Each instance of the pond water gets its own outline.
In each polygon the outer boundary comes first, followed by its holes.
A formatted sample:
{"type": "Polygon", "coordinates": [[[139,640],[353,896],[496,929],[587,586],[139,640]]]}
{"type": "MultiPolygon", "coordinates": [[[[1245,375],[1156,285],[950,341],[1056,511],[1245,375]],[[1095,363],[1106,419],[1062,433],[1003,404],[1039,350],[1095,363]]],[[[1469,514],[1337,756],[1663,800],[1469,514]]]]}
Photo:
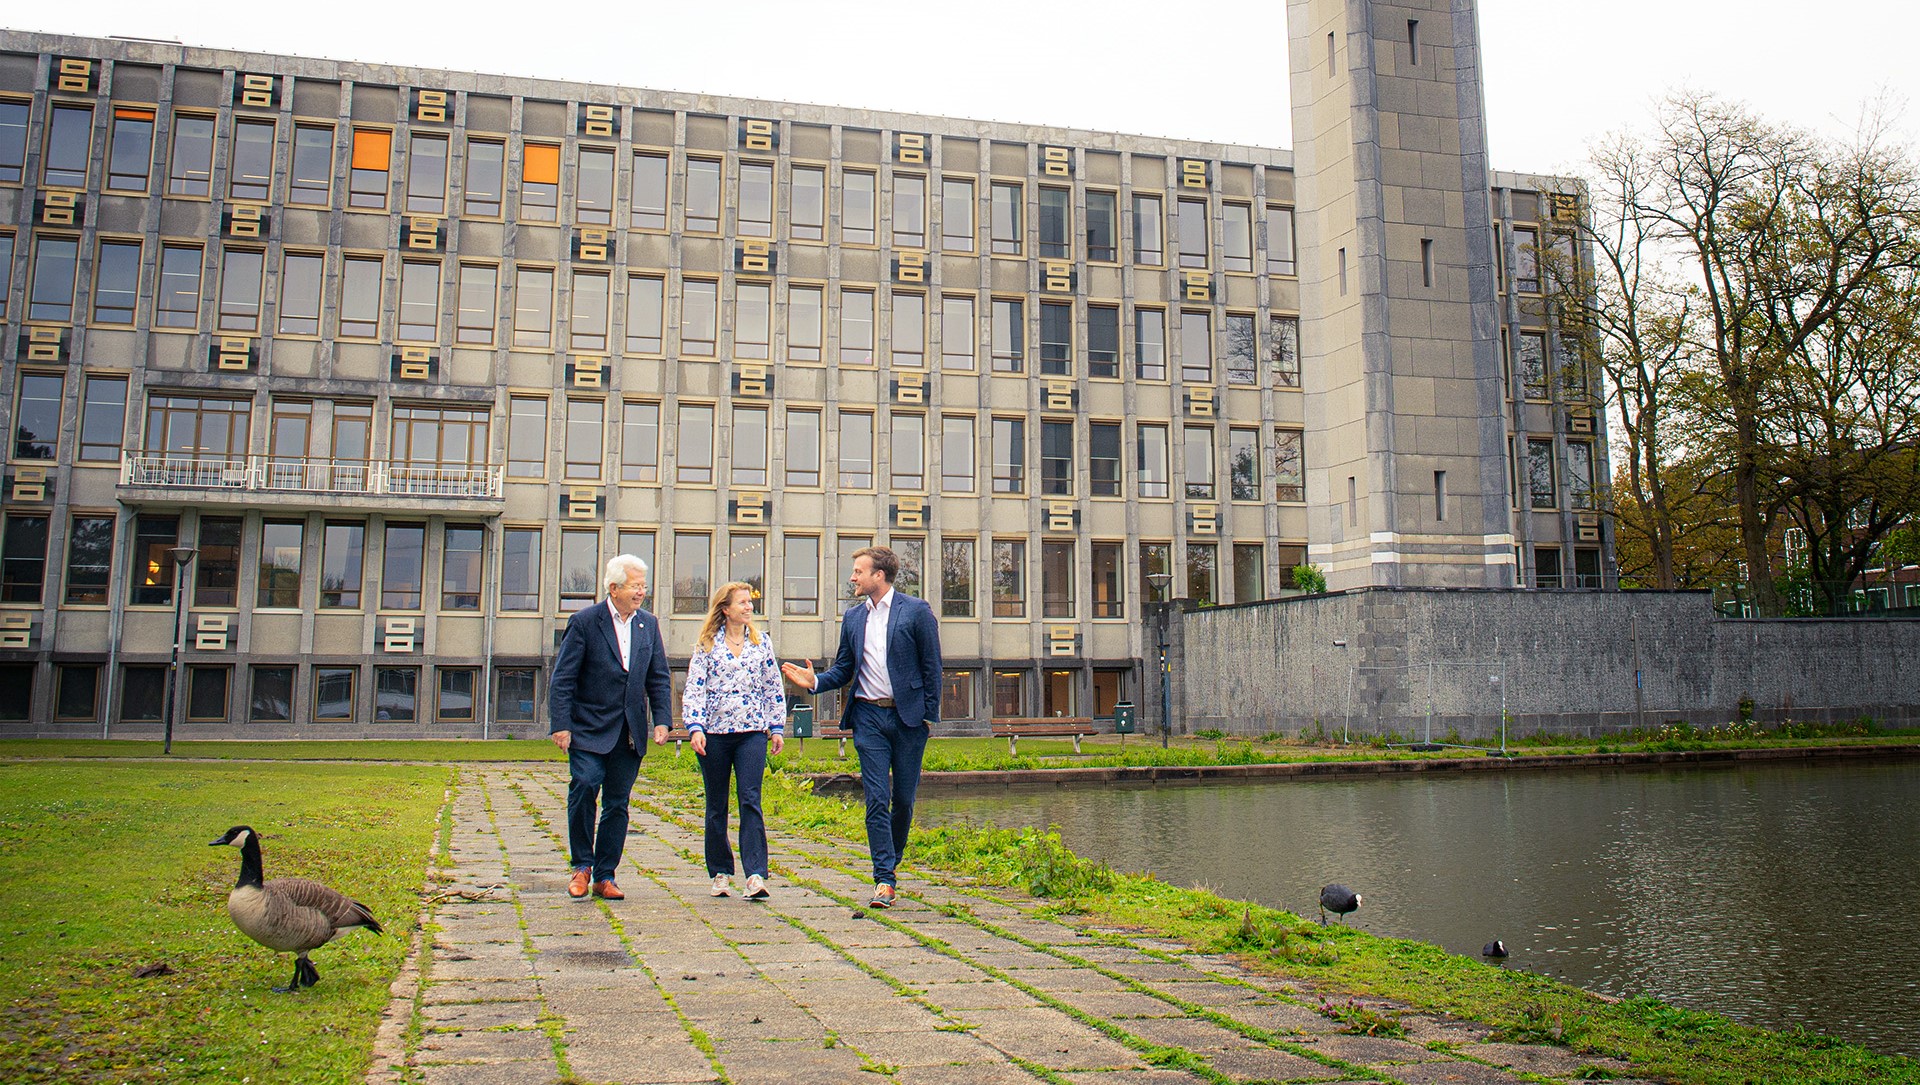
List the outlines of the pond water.
{"type": "Polygon", "coordinates": [[[1082,856],[1315,917],[1320,886],[1343,881],[1365,897],[1351,923],[1380,934],[1418,939],[1470,956],[1498,937],[1512,953],[1506,964],[1614,996],[1646,995],[1769,1028],[1805,1027],[1889,1052],[1920,1055],[1920,761],[1890,763],[1475,774],[1148,788],[1008,790],[977,797],[923,792],[919,820],[1058,826],[1066,843],[1082,856]]]}

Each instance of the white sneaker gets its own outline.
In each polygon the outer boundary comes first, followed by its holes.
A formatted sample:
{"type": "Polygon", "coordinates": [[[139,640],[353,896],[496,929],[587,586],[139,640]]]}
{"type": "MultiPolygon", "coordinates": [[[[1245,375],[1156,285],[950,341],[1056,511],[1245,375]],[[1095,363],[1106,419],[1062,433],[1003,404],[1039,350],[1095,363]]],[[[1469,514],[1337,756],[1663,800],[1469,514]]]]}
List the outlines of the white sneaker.
{"type": "Polygon", "coordinates": [[[748,876],[745,885],[745,895],[748,899],[759,900],[768,898],[770,894],[764,877],[756,874],[748,876]]]}
{"type": "Polygon", "coordinates": [[[714,875],[710,892],[713,897],[729,897],[731,890],[731,880],[728,874],[722,873],[714,875]]]}

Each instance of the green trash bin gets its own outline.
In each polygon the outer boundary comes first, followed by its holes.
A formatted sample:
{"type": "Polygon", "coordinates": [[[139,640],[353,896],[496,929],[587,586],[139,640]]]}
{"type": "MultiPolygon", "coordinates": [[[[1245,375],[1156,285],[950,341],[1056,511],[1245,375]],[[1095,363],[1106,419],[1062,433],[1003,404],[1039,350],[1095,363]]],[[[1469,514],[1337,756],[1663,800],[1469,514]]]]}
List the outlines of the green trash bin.
{"type": "Polygon", "coordinates": [[[814,729],[814,707],[806,704],[797,704],[792,707],[789,731],[790,737],[800,739],[813,737],[814,729]]]}
{"type": "Polygon", "coordinates": [[[1134,703],[1127,701],[1120,701],[1114,705],[1114,730],[1116,734],[1131,734],[1135,732],[1136,711],[1134,703]]]}

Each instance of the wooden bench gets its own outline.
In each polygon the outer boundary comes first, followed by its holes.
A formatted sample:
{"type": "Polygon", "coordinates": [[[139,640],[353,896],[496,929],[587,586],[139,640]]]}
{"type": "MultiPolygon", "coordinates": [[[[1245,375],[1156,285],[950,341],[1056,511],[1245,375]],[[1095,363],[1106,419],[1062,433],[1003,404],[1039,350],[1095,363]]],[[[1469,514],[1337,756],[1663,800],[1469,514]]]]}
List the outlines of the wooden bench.
{"type": "Polygon", "coordinates": [[[839,721],[829,721],[817,727],[815,737],[823,739],[833,739],[838,741],[838,756],[841,760],[846,758],[846,744],[853,736],[853,731],[847,728],[839,721]]]}
{"type": "Polygon", "coordinates": [[[1076,755],[1081,752],[1081,738],[1098,733],[1090,717],[1043,717],[1039,718],[997,718],[990,720],[991,733],[996,737],[1004,737],[1008,740],[1010,756],[1017,756],[1017,741],[1023,737],[1071,737],[1076,755]]]}
{"type": "Polygon", "coordinates": [[[691,738],[681,721],[675,720],[669,728],[667,738],[675,745],[675,756],[677,760],[681,755],[685,744],[691,738]]]}
{"type": "MultiPolygon", "coordinates": [[[[853,731],[844,727],[839,721],[825,721],[816,724],[812,738],[838,741],[838,755],[840,759],[846,759],[846,744],[853,736],[853,731]]],[[[789,743],[804,743],[805,739],[791,735],[791,725],[789,725],[789,743]]],[[[805,747],[797,745],[796,752],[805,747]]]]}

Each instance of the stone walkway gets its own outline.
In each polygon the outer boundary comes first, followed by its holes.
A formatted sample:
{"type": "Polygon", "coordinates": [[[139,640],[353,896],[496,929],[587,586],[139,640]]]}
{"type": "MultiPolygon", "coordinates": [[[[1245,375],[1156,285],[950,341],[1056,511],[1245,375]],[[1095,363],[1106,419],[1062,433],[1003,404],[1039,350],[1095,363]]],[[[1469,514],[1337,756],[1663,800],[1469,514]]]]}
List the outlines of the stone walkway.
{"type": "Polygon", "coordinates": [[[697,833],[647,810],[643,776],[621,876],[624,902],[575,901],[566,896],[565,774],[546,767],[488,767],[465,770],[453,801],[451,865],[380,1032],[370,1084],[545,1085],[549,1083],[874,1083],[980,1085],[1041,1082],[1117,1085],[1365,1080],[1414,1083],[1572,1082],[1588,1063],[1624,1069],[1555,1048],[1488,1043],[1485,1027],[1406,1014],[1407,1040],[1345,1035],[1304,988],[1242,969],[1227,959],[1135,934],[1081,928],[1033,915],[1035,901],[904,877],[899,905],[885,913],[866,910],[865,851],[774,834],[772,899],[710,898],[697,833]]]}

